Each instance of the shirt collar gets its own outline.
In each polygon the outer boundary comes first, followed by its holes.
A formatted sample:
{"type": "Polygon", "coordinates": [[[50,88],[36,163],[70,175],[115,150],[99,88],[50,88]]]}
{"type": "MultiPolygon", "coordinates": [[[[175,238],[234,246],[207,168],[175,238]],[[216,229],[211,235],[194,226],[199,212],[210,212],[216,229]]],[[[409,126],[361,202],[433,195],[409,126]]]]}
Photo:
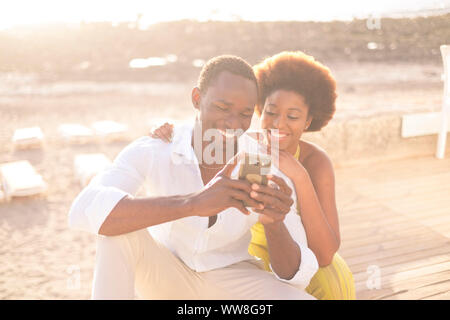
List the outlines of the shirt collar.
{"type": "Polygon", "coordinates": [[[176,154],[191,159],[193,154],[193,149],[191,145],[193,131],[194,125],[193,123],[186,123],[174,127],[172,143],[172,154],[176,154]]]}

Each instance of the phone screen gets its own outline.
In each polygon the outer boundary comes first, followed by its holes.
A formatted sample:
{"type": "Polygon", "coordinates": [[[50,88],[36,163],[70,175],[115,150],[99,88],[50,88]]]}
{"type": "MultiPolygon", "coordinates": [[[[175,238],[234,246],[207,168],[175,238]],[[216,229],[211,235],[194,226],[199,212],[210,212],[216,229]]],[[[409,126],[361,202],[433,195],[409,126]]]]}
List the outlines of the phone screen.
{"type": "Polygon", "coordinates": [[[245,179],[251,183],[255,183],[263,185],[267,185],[268,183],[267,174],[269,174],[271,165],[271,160],[270,156],[262,154],[258,154],[244,153],[240,166],[239,175],[239,179],[245,179]]]}

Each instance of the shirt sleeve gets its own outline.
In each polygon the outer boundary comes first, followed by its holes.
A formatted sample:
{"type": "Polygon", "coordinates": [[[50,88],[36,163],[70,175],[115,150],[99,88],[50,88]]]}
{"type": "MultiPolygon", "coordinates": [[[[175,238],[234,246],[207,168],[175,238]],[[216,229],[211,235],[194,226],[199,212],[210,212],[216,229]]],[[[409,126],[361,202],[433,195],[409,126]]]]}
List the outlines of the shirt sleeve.
{"type": "Polygon", "coordinates": [[[69,226],[72,228],[98,234],[100,228],[105,220],[120,200],[126,196],[134,196],[145,180],[149,168],[152,164],[153,158],[153,154],[150,147],[152,138],[148,137],[142,137],[129,145],[119,153],[112,165],[94,178],[82,191],[72,203],[69,213],[69,226]]]}

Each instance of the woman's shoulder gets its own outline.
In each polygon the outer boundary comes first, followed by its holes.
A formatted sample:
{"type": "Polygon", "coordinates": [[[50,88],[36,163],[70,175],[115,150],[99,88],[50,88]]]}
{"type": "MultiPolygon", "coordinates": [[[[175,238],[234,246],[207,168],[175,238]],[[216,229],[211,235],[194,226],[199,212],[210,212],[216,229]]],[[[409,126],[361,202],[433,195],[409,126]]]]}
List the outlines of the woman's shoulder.
{"type": "Polygon", "coordinates": [[[333,168],[332,163],[330,158],[324,149],[317,145],[311,142],[300,140],[300,161],[305,168],[309,173],[322,172],[327,169],[331,169],[331,172],[333,172],[333,168]]]}

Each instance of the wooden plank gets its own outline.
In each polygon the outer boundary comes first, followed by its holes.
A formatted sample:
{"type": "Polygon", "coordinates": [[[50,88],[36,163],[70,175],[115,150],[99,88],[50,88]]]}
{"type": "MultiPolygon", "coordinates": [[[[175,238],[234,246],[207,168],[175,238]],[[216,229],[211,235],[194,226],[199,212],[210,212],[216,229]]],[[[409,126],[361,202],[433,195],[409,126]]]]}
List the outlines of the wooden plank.
{"type": "MultiPolygon", "coordinates": [[[[428,276],[431,274],[440,273],[450,271],[450,260],[447,260],[440,263],[436,263],[408,270],[400,270],[397,272],[386,275],[385,276],[381,268],[380,270],[380,276],[383,283],[388,284],[393,284],[397,282],[405,281],[424,276],[428,276]]],[[[355,282],[355,287],[361,288],[366,285],[367,278],[355,282]]],[[[440,280],[446,280],[445,279],[440,278],[440,280]]]]}
{"type": "Polygon", "coordinates": [[[368,296],[372,299],[381,299],[417,288],[427,284],[450,280],[448,277],[448,272],[450,272],[450,261],[445,263],[433,265],[418,269],[402,272],[386,277],[381,274],[381,289],[377,289],[371,290],[367,288],[366,282],[361,282],[355,283],[355,288],[359,298],[363,298],[368,296]]]}
{"type": "Polygon", "coordinates": [[[447,288],[446,280],[450,277],[450,241],[448,235],[450,231],[450,166],[449,162],[437,161],[432,157],[392,161],[351,168],[341,168],[336,171],[336,185],[339,217],[342,240],[340,254],[345,259],[353,273],[357,288],[357,298],[379,298],[384,295],[393,298],[426,298],[430,296],[446,297],[447,292],[438,292],[447,288]],[[389,285],[381,292],[372,292],[366,288],[368,265],[379,265],[384,284],[389,285]]]}
{"type": "Polygon", "coordinates": [[[418,252],[414,252],[410,254],[401,255],[383,259],[384,260],[377,260],[367,261],[362,263],[354,264],[349,263],[344,255],[344,258],[349,266],[353,273],[366,272],[368,265],[376,265],[380,267],[393,266],[423,259],[439,255],[447,254],[449,251],[449,247],[437,247],[435,248],[418,252]]]}
{"type": "Polygon", "coordinates": [[[396,199],[403,200],[421,198],[432,198],[436,195],[444,195],[449,188],[447,184],[450,178],[450,174],[440,174],[440,176],[431,178],[421,178],[420,180],[412,181],[396,181],[396,186],[391,183],[387,185],[385,184],[366,186],[359,192],[363,195],[374,200],[389,200],[396,199]],[[441,186],[441,188],[436,188],[437,184],[441,186]],[[382,195],[386,196],[388,198],[381,198],[382,195]]]}
{"type": "Polygon", "coordinates": [[[422,242],[430,239],[430,232],[426,232],[421,234],[417,234],[413,237],[401,238],[395,238],[391,240],[380,242],[375,243],[371,242],[368,244],[355,247],[344,250],[346,258],[357,256],[363,254],[369,254],[375,252],[394,249],[398,248],[402,248],[411,246],[412,241],[417,242],[422,242]]]}
{"type": "Polygon", "coordinates": [[[376,223],[369,225],[362,225],[358,227],[351,228],[343,226],[341,229],[342,241],[346,243],[349,247],[360,246],[371,242],[376,243],[392,239],[399,239],[407,237],[409,235],[414,236],[427,233],[432,237],[441,238],[442,236],[440,233],[435,231],[435,227],[439,227],[440,230],[445,230],[450,224],[449,218],[443,218],[439,217],[432,217],[428,219],[424,219],[422,223],[415,222],[410,220],[402,221],[401,220],[397,223],[392,222],[387,226],[382,223],[376,223]]]}
{"type": "Polygon", "coordinates": [[[436,293],[444,293],[450,291],[450,279],[444,281],[422,287],[409,290],[405,292],[401,292],[381,298],[383,300],[413,300],[422,299],[436,293]]]}
{"type": "MultiPolygon", "coordinates": [[[[423,267],[450,261],[450,253],[434,255],[422,258],[396,264],[383,266],[378,264],[380,271],[383,276],[405,271],[411,270],[423,267]]],[[[357,272],[353,272],[353,276],[355,283],[358,282],[366,281],[367,277],[368,277],[367,268],[365,270],[357,272]]]]}
{"type": "Polygon", "coordinates": [[[356,291],[358,299],[381,299],[385,297],[403,292],[424,286],[436,283],[450,278],[450,270],[440,272],[423,276],[419,276],[414,278],[410,278],[402,281],[398,281],[391,283],[387,281],[382,282],[382,287],[379,289],[368,289],[367,286],[358,286],[358,290],[356,291]]]}
{"type": "Polygon", "coordinates": [[[386,238],[394,238],[401,235],[410,234],[414,235],[414,233],[419,231],[428,229],[424,226],[419,224],[411,224],[413,223],[402,226],[394,224],[392,225],[386,225],[357,229],[350,229],[342,228],[341,233],[345,236],[346,241],[351,242],[354,240],[367,238],[368,239],[372,239],[373,241],[377,241],[377,237],[386,238]]]}
{"type": "Polygon", "coordinates": [[[418,157],[420,158],[415,158],[392,160],[385,162],[358,165],[350,167],[342,167],[336,170],[336,181],[345,181],[346,184],[352,184],[349,182],[356,180],[360,181],[365,177],[371,179],[375,182],[379,181],[398,180],[411,177],[411,171],[414,171],[414,176],[420,178],[420,177],[432,175],[438,173],[448,173],[448,161],[437,160],[432,157],[418,157]]]}
{"type": "MultiPolygon", "coordinates": [[[[381,192],[378,190],[373,190],[372,193],[363,193],[367,198],[378,201],[386,204],[395,203],[399,205],[403,205],[404,209],[407,210],[411,209],[413,205],[424,204],[428,203],[428,204],[432,205],[437,202],[438,203],[443,202],[448,204],[449,202],[448,195],[450,191],[448,187],[442,187],[442,189],[437,191],[435,189],[435,185],[444,185],[450,180],[449,176],[445,181],[437,181],[430,183],[429,190],[425,188],[421,190],[416,187],[415,193],[410,190],[397,190],[401,194],[394,194],[385,189],[381,192]]],[[[380,190],[382,187],[380,185],[380,190]]]]}
{"type": "Polygon", "coordinates": [[[354,221],[346,222],[345,220],[341,219],[340,227],[344,229],[351,230],[361,230],[365,228],[370,228],[370,227],[390,225],[403,224],[407,223],[411,220],[400,214],[395,214],[391,213],[388,215],[383,217],[377,216],[372,216],[365,219],[362,217],[359,219],[351,219],[354,221]]]}
{"type": "Polygon", "coordinates": [[[399,227],[398,229],[404,230],[409,227],[423,226],[445,224],[445,222],[450,221],[450,213],[444,208],[435,210],[435,212],[430,211],[426,214],[422,213],[418,214],[411,213],[407,214],[401,213],[391,213],[391,217],[376,217],[379,218],[369,217],[365,221],[362,217],[351,222],[346,222],[345,219],[341,219],[340,224],[340,228],[350,233],[353,232],[367,232],[367,229],[375,227],[386,227],[386,229],[390,228],[399,227]],[[439,222],[443,220],[443,224],[439,222]]]}
{"type": "Polygon", "coordinates": [[[439,218],[428,220],[422,224],[411,222],[406,222],[402,224],[380,225],[357,228],[348,228],[342,227],[340,231],[342,235],[342,241],[346,241],[350,246],[361,245],[361,242],[365,243],[369,242],[378,243],[390,239],[401,238],[410,235],[413,237],[419,234],[428,232],[430,237],[441,238],[444,237],[433,229],[435,227],[446,227],[445,218],[444,223],[439,223],[439,218]]]}
{"type": "MultiPolygon", "coordinates": [[[[381,243],[392,240],[397,239],[410,239],[416,236],[423,234],[428,234],[432,237],[437,237],[437,233],[432,230],[422,227],[418,227],[418,228],[401,231],[397,233],[385,232],[374,233],[373,235],[367,236],[361,235],[358,237],[348,239],[347,237],[342,240],[341,248],[340,251],[345,251],[352,248],[356,248],[365,245],[373,243],[381,243]]],[[[347,236],[346,232],[340,232],[343,234],[347,236]]]]}
{"type": "Polygon", "coordinates": [[[445,212],[440,210],[447,208],[450,203],[446,198],[443,199],[443,197],[447,197],[450,192],[450,190],[445,193],[447,194],[436,195],[431,198],[417,198],[413,200],[396,199],[386,200],[382,203],[387,207],[394,211],[399,212],[406,213],[404,214],[410,213],[435,212],[433,211],[441,212],[445,212]]]}
{"type": "MultiPolygon", "coordinates": [[[[410,176],[399,178],[391,177],[387,179],[380,180],[374,176],[370,177],[365,174],[367,173],[360,173],[367,176],[365,179],[349,184],[347,188],[355,190],[359,194],[374,199],[378,195],[385,194],[392,198],[396,196],[404,195],[406,191],[411,195],[420,195],[422,192],[431,190],[437,183],[446,182],[450,176],[447,168],[446,172],[441,171],[441,172],[430,173],[424,176],[415,176],[416,172],[410,172],[410,176]]],[[[382,172],[381,175],[388,175],[393,173],[382,172]]],[[[446,184],[441,185],[445,189],[449,187],[446,184]]],[[[436,188],[436,192],[440,192],[440,190],[436,188]]]]}
{"type": "Polygon", "coordinates": [[[434,294],[427,297],[421,298],[424,300],[450,300],[450,290],[448,291],[437,294],[434,294]]]}
{"type": "MultiPolygon", "coordinates": [[[[417,259],[421,252],[428,251],[435,248],[440,248],[440,246],[436,246],[433,242],[428,242],[423,244],[405,248],[394,249],[394,250],[376,252],[372,254],[358,256],[354,257],[346,258],[347,264],[353,267],[355,267],[362,264],[367,265],[379,265],[381,264],[386,265],[390,265],[399,263],[399,261],[409,261],[407,259],[417,259]],[[395,257],[400,257],[400,259],[395,259],[395,257]]],[[[450,253],[450,246],[446,245],[445,247],[450,253]]]]}
{"type": "Polygon", "coordinates": [[[367,197],[377,201],[389,207],[395,206],[396,210],[399,209],[408,211],[420,209],[421,210],[428,209],[428,205],[435,209],[439,208],[438,203],[449,204],[450,200],[448,196],[450,189],[449,187],[443,187],[438,191],[434,190],[436,185],[448,183],[450,180],[450,175],[448,181],[434,182],[430,185],[429,190],[417,191],[415,195],[410,193],[399,195],[392,195],[392,193],[384,192],[378,192],[374,191],[372,194],[368,194],[367,197]]]}

